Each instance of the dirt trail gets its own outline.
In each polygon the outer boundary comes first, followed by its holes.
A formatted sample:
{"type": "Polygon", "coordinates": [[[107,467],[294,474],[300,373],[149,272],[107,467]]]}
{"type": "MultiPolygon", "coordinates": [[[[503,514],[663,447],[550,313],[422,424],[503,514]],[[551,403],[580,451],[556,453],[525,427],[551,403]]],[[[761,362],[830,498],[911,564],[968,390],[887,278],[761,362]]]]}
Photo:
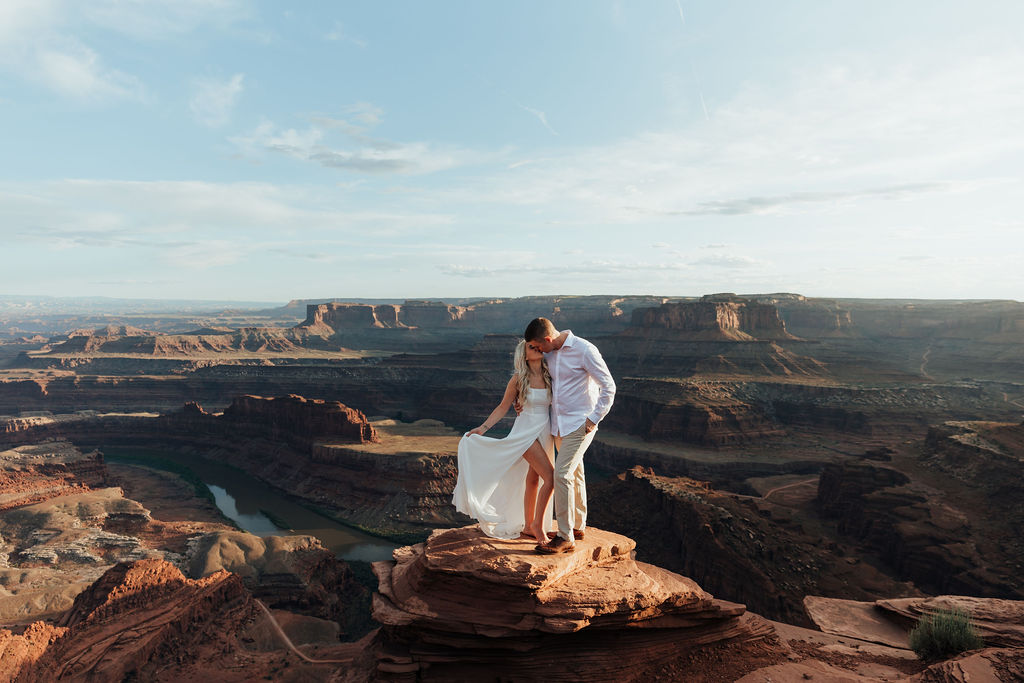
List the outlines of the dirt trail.
{"type": "Polygon", "coordinates": [[[287,646],[291,650],[305,662],[313,664],[347,664],[353,662],[353,657],[341,659],[311,659],[297,648],[286,634],[270,611],[262,601],[256,599],[255,602],[262,610],[282,640],[287,646]]]}
{"type": "Polygon", "coordinates": [[[920,363],[919,373],[926,379],[932,380],[934,378],[926,372],[926,368],[932,348],[931,344],[924,352],[921,359],[921,365],[920,363]]]}
{"type": "Polygon", "coordinates": [[[762,495],[762,499],[768,499],[772,494],[785,489],[802,485],[819,481],[817,476],[814,478],[800,481],[776,487],[768,491],[762,495]]]}

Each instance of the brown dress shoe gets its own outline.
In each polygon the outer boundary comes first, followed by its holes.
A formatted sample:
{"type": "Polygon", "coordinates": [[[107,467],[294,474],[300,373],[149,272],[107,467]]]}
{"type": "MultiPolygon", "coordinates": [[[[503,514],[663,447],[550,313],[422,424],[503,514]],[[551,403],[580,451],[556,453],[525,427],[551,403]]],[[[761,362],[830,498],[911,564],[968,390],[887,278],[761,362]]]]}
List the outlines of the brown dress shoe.
{"type": "Polygon", "coordinates": [[[557,554],[571,552],[575,551],[575,545],[559,537],[557,537],[545,545],[536,545],[535,552],[539,554],[557,554]]]}
{"type": "MultiPolygon", "coordinates": [[[[577,540],[584,540],[585,536],[584,530],[577,530],[579,529],[573,531],[574,539],[577,540]]],[[[557,532],[547,532],[548,539],[553,539],[557,537],[557,532]]]]}

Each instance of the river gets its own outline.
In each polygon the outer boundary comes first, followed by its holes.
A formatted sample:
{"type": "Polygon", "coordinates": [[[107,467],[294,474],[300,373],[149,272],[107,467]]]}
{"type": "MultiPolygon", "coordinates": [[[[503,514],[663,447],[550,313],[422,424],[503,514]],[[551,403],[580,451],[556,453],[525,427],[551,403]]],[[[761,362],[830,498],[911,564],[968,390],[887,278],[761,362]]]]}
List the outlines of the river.
{"type": "Polygon", "coordinates": [[[170,469],[168,462],[187,469],[203,482],[212,493],[217,507],[241,529],[258,536],[283,535],[313,535],[341,559],[367,561],[390,560],[397,545],[386,540],[361,532],[305,507],[274,488],[240,470],[200,456],[172,451],[139,450],[123,448],[103,448],[105,456],[111,461],[147,465],[156,469],[170,469]]]}

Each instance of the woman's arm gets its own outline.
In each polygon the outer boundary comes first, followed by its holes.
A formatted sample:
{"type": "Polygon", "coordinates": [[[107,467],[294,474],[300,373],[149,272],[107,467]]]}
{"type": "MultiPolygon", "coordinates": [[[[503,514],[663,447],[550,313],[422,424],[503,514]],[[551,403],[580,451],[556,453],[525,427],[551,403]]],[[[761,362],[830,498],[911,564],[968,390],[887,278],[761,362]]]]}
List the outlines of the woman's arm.
{"type": "Polygon", "coordinates": [[[518,393],[518,383],[517,379],[514,375],[508,382],[502,399],[498,406],[494,409],[487,419],[478,427],[466,433],[466,435],[478,434],[482,435],[492,427],[506,415],[510,407],[514,401],[518,393]]]}

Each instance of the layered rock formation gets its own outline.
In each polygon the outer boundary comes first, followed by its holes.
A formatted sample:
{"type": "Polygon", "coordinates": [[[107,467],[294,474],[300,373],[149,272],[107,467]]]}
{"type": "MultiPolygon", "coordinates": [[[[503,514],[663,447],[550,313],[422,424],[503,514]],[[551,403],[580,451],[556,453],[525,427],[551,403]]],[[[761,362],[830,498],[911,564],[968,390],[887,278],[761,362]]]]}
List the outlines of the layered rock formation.
{"type": "MultiPolygon", "coordinates": [[[[927,598],[905,598],[863,602],[835,600],[809,596],[807,600],[808,612],[821,630],[834,635],[878,643],[897,648],[908,648],[908,632],[921,618],[938,610],[958,609],[969,614],[971,623],[984,642],[985,648],[968,652],[931,665],[910,679],[922,683],[968,683],[974,681],[1015,681],[1024,679],[1024,602],[959,596],[942,596],[927,598]]],[[[776,667],[774,680],[787,680],[785,667],[776,667]]]]}
{"type": "Polygon", "coordinates": [[[756,405],[738,396],[731,386],[720,382],[637,379],[632,378],[618,383],[614,410],[601,426],[641,437],[645,440],[687,443],[715,447],[750,443],[769,437],[780,437],[786,434],[784,426],[756,405]]]}
{"type": "Polygon", "coordinates": [[[125,498],[120,488],[105,485],[111,480],[101,459],[95,453],[84,455],[67,442],[47,442],[0,453],[0,478],[5,485],[0,513],[0,621],[9,624],[26,624],[40,618],[50,618],[68,608],[76,595],[114,563],[145,558],[180,559],[188,535],[213,529],[224,529],[224,525],[190,521],[169,523],[153,520],[148,510],[135,500],[125,498]]]}
{"type": "Polygon", "coordinates": [[[220,658],[225,650],[239,648],[238,634],[246,624],[257,616],[257,608],[237,576],[223,571],[200,580],[188,580],[172,565],[159,559],[116,565],[76,598],[73,606],[59,621],[56,627],[35,626],[35,631],[21,636],[6,635],[10,641],[26,640],[25,650],[34,652],[22,660],[15,675],[8,681],[69,680],[119,681],[131,677],[150,679],[162,668],[185,661],[220,658]],[[45,639],[47,644],[41,649],[37,643],[45,639]]]}
{"type": "Polygon", "coordinates": [[[200,329],[181,334],[156,333],[125,326],[109,326],[92,330],[77,330],[50,339],[45,348],[46,355],[56,358],[68,355],[142,355],[156,358],[172,356],[203,356],[211,354],[240,352],[281,354],[298,352],[305,348],[340,348],[326,343],[323,336],[316,334],[316,329],[296,328],[253,327],[212,329],[200,329]]]}
{"type": "Polygon", "coordinates": [[[575,325],[581,333],[593,334],[621,329],[629,322],[629,315],[636,307],[665,301],[660,297],[561,296],[557,297],[526,297],[515,299],[497,299],[455,304],[438,301],[410,300],[400,304],[379,304],[336,302],[308,305],[306,319],[298,328],[325,329],[340,333],[369,328],[420,328],[425,330],[441,328],[467,328],[479,333],[521,333],[526,324],[535,317],[547,317],[557,325],[575,325]]]}
{"type": "Polygon", "coordinates": [[[348,565],[339,560],[312,536],[281,536],[259,537],[243,532],[218,531],[195,536],[190,540],[186,560],[189,577],[204,578],[222,571],[229,571],[238,576],[253,595],[272,607],[336,622],[341,628],[339,635],[348,639],[363,635],[367,629],[369,596],[364,587],[356,581],[348,565]]]}
{"type": "Polygon", "coordinates": [[[818,492],[818,506],[823,515],[837,520],[839,532],[851,536],[880,556],[901,579],[912,581],[921,588],[933,592],[958,592],[992,597],[1023,598],[1024,593],[1003,553],[992,555],[993,550],[981,551],[966,515],[947,503],[939,492],[913,483],[905,474],[890,468],[864,463],[829,464],[822,470],[818,492]]]}
{"type": "Polygon", "coordinates": [[[81,492],[84,488],[106,486],[107,475],[101,455],[97,452],[84,454],[68,442],[53,442],[48,444],[27,445],[0,452],[0,511],[40,502],[59,495],[81,492]]]}
{"type": "Polygon", "coordinates": [[[638,557],[689,576],[723,598],[745,603],[750,609],[769,618],[809,626],[802,599],[808,594],[864,598],[917,594],[915,587],[899,582],[845,554],[835,543],[824,542],[816,530],[806,531],[793,509],[766,500],[716,491],[707,484],[684,478],[658,476],[639,467],[592,487],[588,521],[638,539],[638,557]]]}
{"type": "MultiPolygon", "coordinates": [[[[774,339],[786,340],[795,339],[787,331],[775,305],[764,303],[758,303],[737,297],[705,296],[699,302],[665,303],[656,308],[641,308],[634,310],[630,331],[635,334],[642,330],[652,333],[659,331],[672,334],[670,338],[697,341],[723,340],[744,341],[774,339]]],[[[660,335],[667,339],[669,335],[660,335]]]]}
{"type": "Polygon", "coordinates": [[[1024,601],[971,597],[972,596],[943,595],[927,598],[908,598],[881,600],[874,603],[877,609],[901,620],[905,623],[918,621],[922,617],[940,610],[960,610],[967,613],[979,636],[990,646],[1024,648],[1024,601]]]}
{"type": "Polygon", "coordinates": [[[633,541],[592,527],[571,556],[541,556],[533,554],[530,540],[502,541],[484,537],[476,526],[435,532],[425,543],[395,551],[395,561],[373,564],[381,585],[374,599],[374,617],[384,625],[377,639],[373,674],[376,680],[424,680],[467,681],[501,677],[513,680],[560,680],[629,681],[646,666],[675,659],[693,649],[710,644],[767,637],[772,631],[765,621],[745,615],[743,606],[716,600],[688,578],[632,560],[633,541]]]}
{"type": "Polygon", "coordinates": [[[993,503],[1016,521],[1024,521],[1024,423],[1010,423],[952,421],[930,427],[925,440],[922,460],[926,465],[936,468],[968,485],[983,490],[993,503]]]}
{"type": "MultiPolygon", "coordinates": [[[[256,396],[244,396],[236,398],[223,414],[223,419],[235,426],[250,433],[260,430],[268,431],[270,438],[280,438],[310,446],[317,441],[326,439],[359,443],[379,442],[378,437],[362,412],[335,401],[311,400],[293,394],[287,396],[272,398],[256,396]]],[[[200,414],[201,408],[193,404],[186,406],[185,413],[200,414]]]]}
{"type": "MultiPolygon", "coordinates": [[[[191,408],[154,425],[155,431],[105,437],[107,443],[128,442],[139,444],[155,439],[165,447],[172,445],[197,449],[306,500],[321,510],[377,533],[405,540],[419,539],[432,528],[451,525],[461,519],[449,503],[457,475],[456,446],[460,435],[437,422],[425,420],[410,424],[387,420],[368,423],[359,411],[352,411],[365,422],[352,423],[345,438],[325,436],[313,441],[300,431],[286,441],[280,431],[275,439],[268,424],[239,422],[227,417],[208,416],[191,408]],[[360,434],[373,441],[360,442],[353,434],[360,434]]],[[[276,405],[268,401],[263,407],[276,405]]]]}
{"type": "Polygon", "coordinates": [[[223,415],[209,414],[194,402],[169,415],[86,415],[34,419],[6,437],[23,443],[58,437],[99,448],[121,447],[194,450],[243,470],[261,480],[303,498],[325,512],[378,533],[409,541],[421,539],[430,529],[464,521],[449,504],[457,475],[456,452],[459,433],[436,421],[424,420],[409,424],[386,419],[371,424],[362,413],[337,402],[309,400],[294,395],[270,399],[250,396],[237,398],[223,415]]]}

